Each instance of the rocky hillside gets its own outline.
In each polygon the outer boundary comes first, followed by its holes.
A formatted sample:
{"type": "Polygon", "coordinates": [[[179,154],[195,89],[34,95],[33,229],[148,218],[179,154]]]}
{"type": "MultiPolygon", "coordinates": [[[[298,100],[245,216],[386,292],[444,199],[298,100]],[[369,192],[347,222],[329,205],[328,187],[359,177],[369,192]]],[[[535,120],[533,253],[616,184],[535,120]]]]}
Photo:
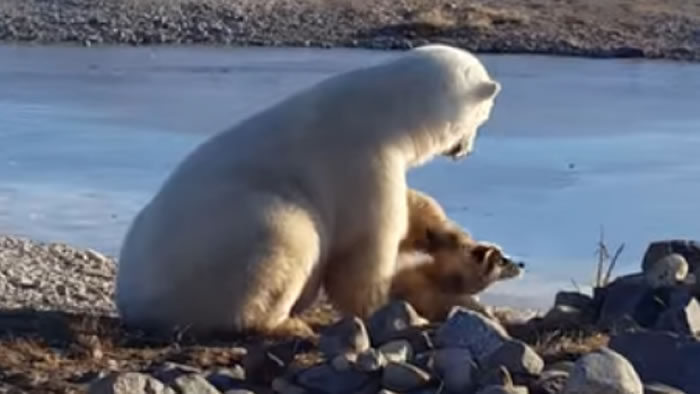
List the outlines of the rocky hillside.
{"type": "Polygon", "coordinates": [[[427,42],[444,42],[481,52],[510,53],[528,53],[601,57],[639,57],[696,60],[700,59],[700,2],[681,0],[420,0],[110,0],[3,0],[0,4],[0,41],[9,42],[148,45],[155,44],[200,44],[276,46],[280,45],[328,47],[407,48],[427,42]]]}

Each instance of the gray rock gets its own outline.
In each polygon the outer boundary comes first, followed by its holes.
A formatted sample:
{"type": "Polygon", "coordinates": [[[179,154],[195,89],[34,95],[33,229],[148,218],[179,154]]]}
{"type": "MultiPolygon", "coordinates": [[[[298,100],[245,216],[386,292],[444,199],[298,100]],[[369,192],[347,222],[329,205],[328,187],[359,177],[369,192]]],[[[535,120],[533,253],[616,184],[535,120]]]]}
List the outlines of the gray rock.
{"type": "Polygon", "coordinates": [[[495,368],[501,365],[506,367],[508,371],[514,374],[539,375],[542,371],[544,367],[544,362],[540,356],[528,345],[518,340],[509,340],[484,359],[480,365],[484,368],[488,369],[495,368]]]}
{"type": "Polygon", "coordinates": [[[482,315],[462,307],[455,307],[451,312],[447,320],[441,325],[436,334],[436,345],[441,348],[456,347],[466,348],[470,350],[475,359],[479,362],[497,349],[510,338],[504,328],[498,323],[492,320],[488,319],[482,315]]]}
{"type": "Polygon", "coordinates": [[[584,311],[589,310],[592,306],[593,302],[593,298],[588,295],[579,292],[567,291],[559,291],[555,297],[555,301],[554,305],[557,306],[561,305],[575,308],[584,311]]]}
{"type": "Polygon", "coordinates": [[[543,316],[539,323],[539,326],[545,329],[565,329],[579,327],[586,324],[591,323],[592,314],[581,310],[575,307],[564,305],[555,305],[543,316]]]}
{"type": "Polygon", "coordinates": [[[388,361],[399,362],[410,362],[413,358],[413,349],[409,341],[403,339],[399,339],[388,342],[382,345],[379,350],[384,356],[388,361]]]}
{"type": "Polygon", "coordinates": [[[177,378],[171,383],[171,387],[179,394],[220,394],[220,392],[202,376],[198,374],[186,374],[177,378]]]}
{"type": "Polygon", "coordinates": [[[523,386],[506,386],[492,385],[483,388],[479,390],[476,394],[528,394],[530,390],[523,386]]]}
{"type": "Polygon", "coordinates": [[[222,392],[225,394],[259,394],[250,390],[242,389],[232,389],[222,392]]]}
{"type": "Polygon", "coordinates": [[[626,333],[614,336],[610,339],[609,347],[618,352],[628,359],[644,382],[657,382],[672,386],[688,393],[700,393],[700,376],[696,367],[700,364],[700,341],[692,337],[679,335],[667,332],[644,332],[626,333]]]}
{"type": "Polygon", "coordinates": [[[637,274],[618,277],[605,288],[601,289],[602,304],[597,324],[601,329],[614,329],[618,326],[620,322],[626,319],[630,319],[644,327],[652,326],[664,308],[662,304],[658,302],[653,290],[647,284],[642,274],[637,274]]]}
{"type": "Polygon", "coordinates": [[[367,383],[370,378],[364,373],[357,371],[351,369],[347,371],[337,371],[329,365],[325,364],[321,364],[310,368],[301,372],[297,375],[297,383],[301,386],[308,389],[319,391],[330,394],[338,394],[355,393],[367,383]]]}
{"type": "Polygon", "coordinates": [[[88,394],[175,394],[172,388],[166,386],[155,378],[145,374],[133,372],[126,372],[124,373],[113,373],[92,383],[88,390],[88,394]]]}
{"type": "Polygon", "coordinates": [[[319,341],[319,348],[321,352],[328,360],[340,354],[351,353],[359,353],[368,349],[370,345],[368,334],[364,324],[362,320],[356,317],[345,318],[326,328],[322,332],[319,341]]]}
{"type": "Polygon", "coordinates": [[[405,363],[390,362],[385,367],[382,374],[382,386],[387,389],[400,392],[404,392],[419,389],[429,383],[431,379],[430,374],[423,370],[411,364],[405,363]]]}
{"type": "Polygon", "coordinates": [[[480,369],[478,375],[478,387],[497,386],[513,386],[513,379],[509,371],[505,367],[501,365],[496,368],[488,369],[480,369]]]}
{"type": "Polygon", "coordinates": [[[387,364],[387,360],[384,354],[378,350],[371,348],[363,352],[358,355],[357,360],[357,368],[362,371],[367,372],[372,372],[380,370],[387,364]]]}
{"type": "Polygon", "coordinates": [[[151,371],[150,372],[151,375],[156,378],[168,385],[180,376],[190,374],[198,374],[202,372],[199,368],[182,364],[175,363],[171,362],[166,362],[158,366],[151,371]]]}
{"type": "Polygon", "coordinates": [[[219,390],[223,392],[228,390],[240,388],[241,383],[245,381],[245,370],[240,365],[236,365],[231,368],[219,368],[213,371],[209,372],[206,376],[207,381],[219,390]]]}
{"type": "Polygon", "coordinates": [[[567,373],[571,373],[575,367],[575,363],[571,361],[559,361],[545,366],[545,371],[562,371],[567,373]]]}
{"type": "Polygon", "coordinates": [[[305,394],[307,391],[303,388],[296,385],[290,382],[287,379],[280,377],[273,379],[271,386],[275,393],[284,394],[305,394]]]}
{"type": "Polygon", "coordinates": [[[427,351],[425,352],[419,353],[416,355],[414,357],[412,364],[424,370],[429,371],[435,371],[435,359],[434,354],[438,351],[427,351]]]}
{"type": "Polygon", "coordinates": [[[550,369],[543,372],[537,380],[530,385],[530,391],[534,394],[558,394],[562,392],[569,377],[569,373],[564,371],[554,369],[550,369]]]}
{"type": "Polygon", "coordinates": [[[684,392],[673,387],[666,385],[657,383],[644,384],[644,394],[685,394],[684,392]]]}
{"type": "Polygon", "coordinates": [[[421,317],[410,304],[404,301],[397,300],[389,303],[375,312],[368,320],[367,327],[372,344],[378,346],[386,342],[396,338],[396,333],[411,327],[420,326],[427,324],[427,320],[421,317]]]}
{"type": "Polygon", "coordinates": [[[670,331],[685,335],[694,335],[700,331],[700,304],[697,300],[687,289],[679,288],[661,289],[664,294],[660,297],[666,308],[660,315],[655,324],[655,329],[670,331]]]}
{"type": "Polygon", "coordinates": [[[658,260],[646,268],[644,273],[647,284],[652,288],[674,287],[685,283],[688,275],[689,265],[686,259],[681,255],[676,253],[672,253],[658,260]]]}
{"type": "Polygon", "coordinates": [[[674,240],[661,240],[650,243],[646,251],[642,260],[642,271],[644,272],[659,260],[673,253],[681,254],[689,264],[691,272],[693,272],[700,267],[700,245],[697,241],[676,239],[674,240]]]}
{"type": "Polygon", "coordinates": [[[465,348],[446,348],[435,351],[434,358],[434,366],[435,370],[442,380],[447,390],[453,392],[462,392],[466,391],[474,385],[474,376],[477,368],[470,351],[465,348]]]}
{"type": "Polygon", "coordinates": [[[353,365],[357,359],[357,355],[353,354],[339,354],[332,359],[330,365],[337,371],[343,372],[349,370],[353,365]]]}
{"type": "Polygon", "coordinates": [[[643,394],[643,389],[641,381],[631,363],[618,353],[606,348],[603,348],[597,351],[590,353],[580,358],[577,362],[567,381],[563,391],[564,394],[643,394]]]}

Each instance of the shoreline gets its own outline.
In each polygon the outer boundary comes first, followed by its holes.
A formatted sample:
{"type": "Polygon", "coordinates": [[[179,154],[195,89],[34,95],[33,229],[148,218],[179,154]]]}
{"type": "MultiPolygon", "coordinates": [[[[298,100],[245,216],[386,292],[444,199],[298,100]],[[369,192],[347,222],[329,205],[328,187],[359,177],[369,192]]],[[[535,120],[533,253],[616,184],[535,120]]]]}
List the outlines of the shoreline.
{"type": "Polygon", "coordinates": [[[552,0],[502,0],[450,1],[409,0],[399,3],[383,0],[369,3],[363,0],[243,0],[232,2],[221,0],[77,0],[61,3],[32,0],[7,0],[0,5],[0,42],[7,44],[74,44],[86,46],[115,45],[147,46],[180,44],[201,46],[354,48],[388,50],[399,50],[436,42],[458,46],[482,54],[521,54],[607,58],[637,58],[700,61],[700,5],[674,1],[646,0],[635,2],[627,0],[556,2],[552,0]]]}

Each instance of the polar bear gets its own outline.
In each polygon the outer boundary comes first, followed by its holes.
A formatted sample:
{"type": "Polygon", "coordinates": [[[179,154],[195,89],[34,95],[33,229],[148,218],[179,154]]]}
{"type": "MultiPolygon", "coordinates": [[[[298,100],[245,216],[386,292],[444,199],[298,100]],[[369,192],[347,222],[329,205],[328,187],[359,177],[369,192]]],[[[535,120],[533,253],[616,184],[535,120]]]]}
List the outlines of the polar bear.
{"type": "Polygon", "coordinates": [[[180,326],[199,333],[228,332],[254,332],[270,335],[309,335],[312,330],[296,316],[313,302],[321,287],[341,313],[366,317],[387,300],[401,240],[408,226],[406,171],[442,154],[457,160],[472,151],[478,128],[488,119],[500,87],[477,58],[467,51],[444,45],[428,45],[408,51],[388,61],[332,76],[275,104],[204,142],[179,164],[129,226],[120,251],[115,300],[123,322],[134,327],[172,329],[180,326]]]}

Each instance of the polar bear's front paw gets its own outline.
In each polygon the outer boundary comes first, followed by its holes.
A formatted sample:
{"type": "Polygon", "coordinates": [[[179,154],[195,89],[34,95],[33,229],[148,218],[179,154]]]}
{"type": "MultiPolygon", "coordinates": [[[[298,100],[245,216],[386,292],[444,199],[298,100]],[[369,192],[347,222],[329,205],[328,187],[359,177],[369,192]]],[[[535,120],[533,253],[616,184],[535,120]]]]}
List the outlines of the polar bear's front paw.
{"type": "Polygon", "coordinates": [[[278,325],[270,329],[264,330],[263,335],[273,338],[293,338],[293,337],[306,339],[310,339],[316,337],[316,333],[314,331],[306,322],[299,318],[290,317],[278,325]]]}

